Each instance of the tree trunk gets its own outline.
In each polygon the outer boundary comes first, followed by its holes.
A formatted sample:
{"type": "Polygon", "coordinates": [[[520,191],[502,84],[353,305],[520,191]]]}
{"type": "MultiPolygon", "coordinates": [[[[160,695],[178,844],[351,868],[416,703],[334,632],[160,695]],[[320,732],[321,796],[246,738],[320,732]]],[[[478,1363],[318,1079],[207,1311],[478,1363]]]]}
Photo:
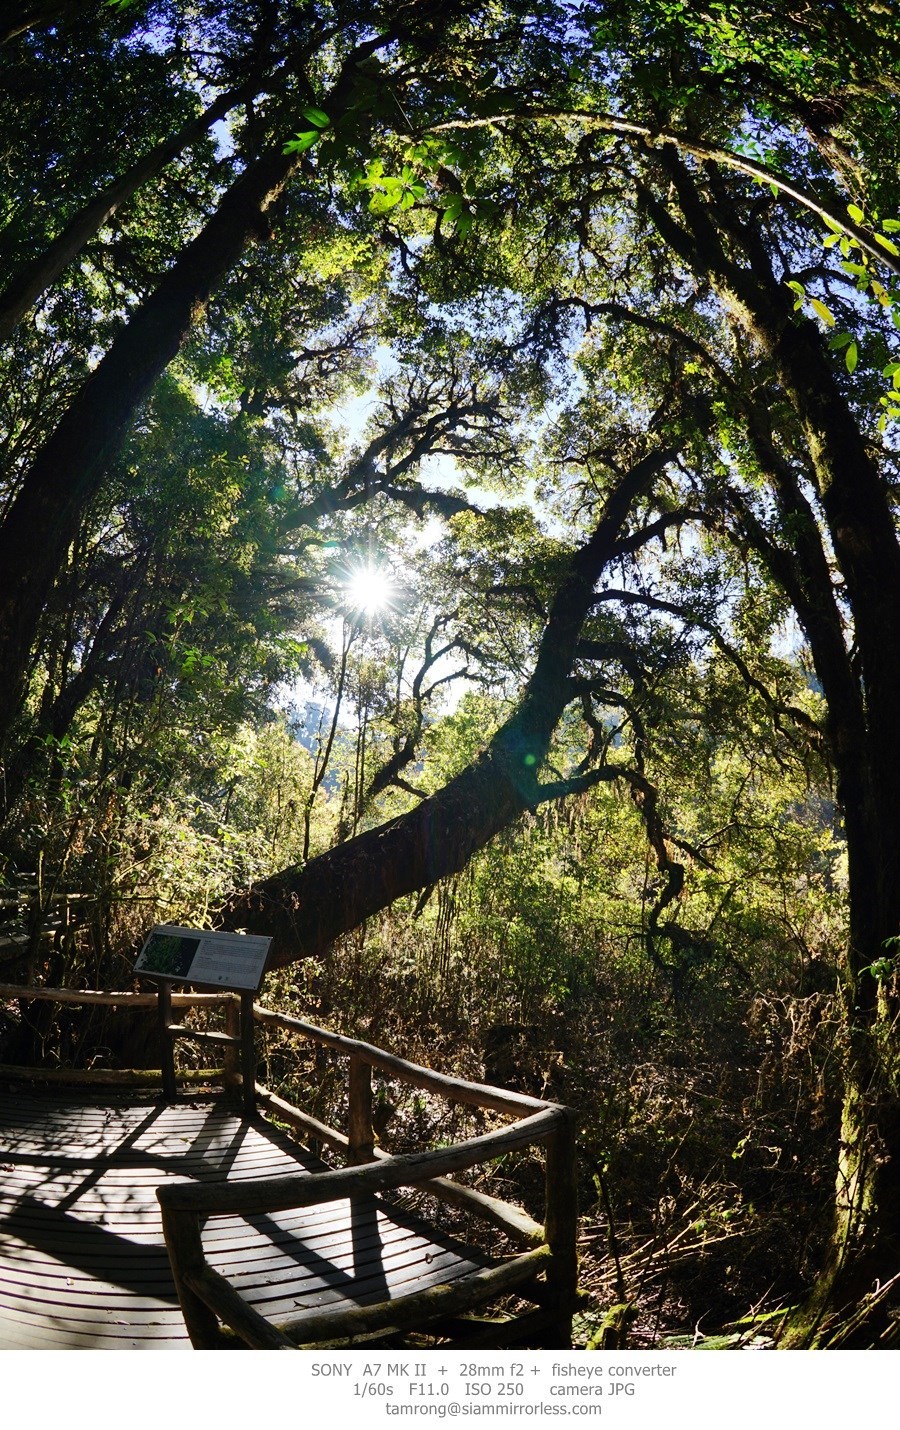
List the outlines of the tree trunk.
{"type": "Polygon", "coordinates": [[[900,1332],[896,1317],[900,1271],[900,1111],[895,1024],[898,1012],[897,975],[893,975],[891,987],[866,970],[848,991],[846,1064],[833,1224],[826,1262],[806,1303],[788,1319],[781,1343],[789,1348],[897,1348],[900,1332]]]}
{"type": "Polygon", "coordinates": [[[582,627],[594,601],[596,584],[606,564],[616,556],[619,537],[633,507],[674,453],[664,450],[648,455],[622,477],[607,499],[602,516],[591,538],[575,552],[553,602],[539,647],[535,669],[512,716],[500,727],[485,751],[447,785],[406,814],[355,837],[300,866],[289,868],[255,885],[248,893],[233,898],[223,914],[227,926],[273,935],[272,968],[324,951],[333,941],[397,899],[461,870],[475,852],[542,798],[538,776],[562,711],[576,696],[569,682],[582,627]]]}
{"type": "Polygon", "coordinates": [[[252,94],[257,86],[251,83],[222,95],[200,115],[186,123],[178,132],[159,144],[93,199],[73,217],[46,249],[16,273],[0,295],[0,344],[7,342],[20,321],[101,228],[145,183],[156,176],[175,157],[199,139],[234,107],[252,94]]]}
{"type": "MultiPolygon", "coordinates": [[[[889,492],[870,454],[856,418],[840,390],[815,324],[795,317],[785,287],[777,281],[760,236],[746,227],[713,176],[706,194],[680,160],[666,154],[662,166],[674,186],[686,223],[683,229],[660,202],[647,193],[648,207],[664,238],[696,274],[710,282],[729,313],[768,358],[797,419],[808,454],[809,475],[817,491],[851,611],[859,665],[835,629],[835,598],[822,533],[811,539],[816,519],[786,467],[772,482],[795,539],[791,570],[781,579],[803,625],[828,704],[828,731],[848,851],[850,932],[843,983],[845,1003],[845,1084],[833,1229],[826,1263],[807,1304],[788,1324],[785,1345],[869,1346],[888,1332],[888,1295],[883,1288],[900,1274],[900,1088],[895,1021],[898,1013],[897,976],[884,964],[885,981],[876,976],[886,941],[900,933],[900,842],[896,837],[900,774],[895,724],[900,703],[900,552],[889,492]]],[[[770,570],[779,580],[778,563],[768,560],[770,570]]]]}
{"type": "Polygon", "coordinates": [[[266,214],[299,160],[278,150],[270,152],[249,166],[226,194],[201,233],[190,243],[154,292],[137,310],[83,386],[28,471],[0,531],[0,569],[5,574],[0,603],[0,744],[19,710],[28,660],[45,603],[85,508],[100,488],[107,462],[122,441],[134,413],[166,366],[176,355],[212,293],[252,239],[266,236],[266,214]]]}
{"type": "MultiPolygon", "coordinates": [[[[20,0],[5,0],[0,6],[0,45],[35,27],[56,24],[77,16],[78,12],[88,8],[81,0],[34,0],[30,3],[24,3],[20,0]]],[[[94,11],[97,5],[93,4],[89,8],[94,11]]]]}

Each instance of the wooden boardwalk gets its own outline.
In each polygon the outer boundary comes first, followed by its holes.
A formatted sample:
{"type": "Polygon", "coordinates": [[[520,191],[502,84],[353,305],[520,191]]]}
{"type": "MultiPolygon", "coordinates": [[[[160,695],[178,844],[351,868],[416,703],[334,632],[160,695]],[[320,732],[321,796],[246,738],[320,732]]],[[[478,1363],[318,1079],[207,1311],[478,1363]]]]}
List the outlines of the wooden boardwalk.
{"type": "MultiPolygon", "coordinates": [[[[190,1349],[164,1243],[156,1188],[169,1178],[235,1182],[324,1170],[324,1165],[259,1116],[248,1121],[216,1101],[188,1099],[171,1104],[129,1096],[99,1100],[0,1092],[0,1349],[190,1349]]],[[[351,1303],[366,1305],[453,1280],[491,1262],[373,1196],[262,1216],[214,1218],[203,1236],[208,1259],[258,1311],[275,1321],[314,1307],[351,1303]]]]}

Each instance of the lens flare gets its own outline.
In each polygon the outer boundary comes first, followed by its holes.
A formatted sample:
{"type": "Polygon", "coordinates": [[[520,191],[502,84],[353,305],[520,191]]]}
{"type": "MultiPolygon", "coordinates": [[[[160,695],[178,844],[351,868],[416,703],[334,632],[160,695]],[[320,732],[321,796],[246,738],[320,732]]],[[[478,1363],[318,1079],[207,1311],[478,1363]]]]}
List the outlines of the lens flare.
{"type": "Polygon", "coordinates": [[[346,584],[346,597],[348,605],[352,610],[367,616],[376,616],[392,605],[396,595],[396,587],[384,570],[375,566],[366,566],[359,568],[350,574],[346,584]]]}

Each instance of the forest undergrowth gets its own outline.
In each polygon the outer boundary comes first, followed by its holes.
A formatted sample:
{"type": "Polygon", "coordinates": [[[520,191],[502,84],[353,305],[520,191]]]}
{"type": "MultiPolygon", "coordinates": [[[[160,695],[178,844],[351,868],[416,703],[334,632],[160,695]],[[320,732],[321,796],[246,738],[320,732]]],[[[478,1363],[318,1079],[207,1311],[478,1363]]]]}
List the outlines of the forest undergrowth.
{"type": "MultiPolygon", "coordinates": [[[[581,1283],[585,1300],[575,1322],[579,1345],[708,1346],[771,1345],[782,1312],[803,1297],[827,1240],[840,1112],[841,1039],[834,951],[841,938],[840,852],[814,800],[804,804],[789,787],[769,821],[733,839],[714,882],[704,869],[692,869],[681,917],[713,933],[666,962],[649,958],[643,931],[651,872],[634,812],[600,791],[562,814],[550,807],[478,856],[462,874],[373,918],[322,954],[268,974],[261,996],[267,1005],[376,1044],[421,1065],[571,1105],[578,1113],[581,1283]],[[716,920],[726,888],[729,920],[716,920]]],[[[145,815],[89,820],[78,806],[57,822],[39,863],[45,915],[61,887],[86,892],[68,929],[29,945],[3,969],[4,978],[60,986],[131,987],[135,956],[148,928],[161,921],[209,926],[230,888],[251,877],[273,856],[273,829],[292,787],[268,790],[255,825],[252,780],[243,784],[242,828],[230,828],[191,801],[176,816],[162,801],[145,815]]],[[[58,1066],[159,1066],[154,1021],[139,1013],[9,1001],[0,1006],[0,1062],[58,1066]]],[[[338,1058],[284,1031],[259,1034],[260,1079],[331,1126],[344,1125],[347,1071],[338,1058]]],[[[403,1153],[489,1130],[491,1117],[375,1075],[375,1126],[384,1149],[403,1153]]],[[[543,1170],[539,1151],[529,1148],[476,1175],[474,1184],[542,1216],[543,1170]]],[[[456,1210],[430,1203],[427,1211],[469,1238],[497,1236],[456,1210]]],[[[24,854],[6,864],[6,886],[27,878],[24,854]]]]}

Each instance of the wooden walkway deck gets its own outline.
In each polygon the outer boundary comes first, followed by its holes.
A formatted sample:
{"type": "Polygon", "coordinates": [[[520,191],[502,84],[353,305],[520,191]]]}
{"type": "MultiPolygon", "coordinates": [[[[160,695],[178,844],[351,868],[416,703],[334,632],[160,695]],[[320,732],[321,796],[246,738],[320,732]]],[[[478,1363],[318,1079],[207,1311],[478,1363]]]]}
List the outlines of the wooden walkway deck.
{"type": "MultiPolygon", "coordinates": [[[[104,1099],[0,1093],[0,1349],[190,1349],[164,1243],[156,1188],[169,1179],[237,1182],[325,1168],[263,1118],[244,1119],[215,1101],[185,1100],[171,1104],[129,1096],[104,1099]]],[[[308,1308],[351,1303],[366,1305],[451,1281],[491,1262],[372,1196],[261,1216],[215,1218],[203,1237],[209,1264],[228,1278],[249,1303],[269,1318],[286,1318],[308,1308]]]]}

